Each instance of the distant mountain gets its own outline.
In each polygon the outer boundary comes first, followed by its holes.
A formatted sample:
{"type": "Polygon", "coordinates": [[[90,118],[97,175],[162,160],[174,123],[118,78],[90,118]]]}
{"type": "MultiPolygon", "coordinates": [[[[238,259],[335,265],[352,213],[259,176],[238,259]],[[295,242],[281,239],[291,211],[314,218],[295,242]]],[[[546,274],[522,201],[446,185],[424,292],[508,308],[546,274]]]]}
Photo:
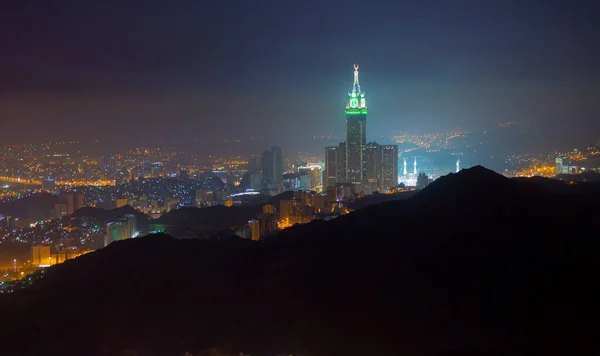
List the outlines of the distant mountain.
{"type": "Polygon", "coordinates": [[[286,229],[276,237],[258,242],[230,238],[219,242],[173,239],[163,234],[127,240],[46,270],[45,277],[25,290],[0,297],[0,314],[6,327],[0,335],[3,355],[48,354],[123,355],[125,351],[142,355],[175,355],[217,347],[232,356],[244,351],[253,355],[274,355],[286,353],[318,355],[568,355],[597,354],[598,319],[593,316],[598,296],[596,281],[599,256],[596,219],[600,211],[600,193],[554,192],[538,182],[507,179],[479,166],[441,178],[410,199],[373,205],[328,222],[318,221],[286,229]]]}

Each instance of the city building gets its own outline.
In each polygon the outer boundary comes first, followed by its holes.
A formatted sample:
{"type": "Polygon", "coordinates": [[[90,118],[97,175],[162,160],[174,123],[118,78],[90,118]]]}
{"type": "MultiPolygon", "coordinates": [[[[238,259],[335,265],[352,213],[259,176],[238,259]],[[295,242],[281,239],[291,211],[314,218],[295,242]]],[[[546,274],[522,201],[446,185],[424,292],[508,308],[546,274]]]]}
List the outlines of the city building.
{"type": "Polygon", "coordinates": [[[260,221],[256,219],[253,219],[249,221],[249,225],[251,232],[251,238],[253,241],[257,241],[259,240],[261,235],[260,230],[260,221]]]}
{"type": "Polygon", "coordinates": [[[277,231],[277,214],[275,206],[270,204],[264,204],[263,207],[262,213],[260,217],[260,236],[267,236],[276,231],[277,231]]]}
{"type": "Polygon", "coordinates": [[[269,185],[273,183],[274,172],[274,168],[273,155],[271,151],[263,151],[261,158],[262,176],[264,185],[269,185]]]}
{"type": "Polygon", "coordinates": [[[261,158],[262,174],[263,182],[265,186],[269,189],[277,190],[275,188],[281,185],[283,177],[284,167],[283,161],[282,148],[278,146],[272,146],[270,151],[264,151],[261,158]]]}
{"type": "Polygon", "coordinates": [[[109,223],[106,227],[105,242],[105,246],[107,246],[111,243],[117,241],[128,239],[136,236],[136,219],[134,215],[127,215],[118,221],[109,223]]]}
{"type": "Polygon", "coordinates": [[[55,204],[53,209],[51,209],[50,214],[50,218],[53,219],[59,219],[63,217],[68,215],[67,206],[66,204],[55,204]]]}
{"type": "Polygon", "coordinates": [[[73,193],[71,192],[61,192],[59,195],[59,203],[62,204],[66,205],[67,209],[67,214],[65,215],[72,215],[75,210],[75,198],[73,193]]]}
{"type": "Polygon", "coordinates": [[[366,128],[367,110],[365,94],[361,90],[358,77],[358,70],[359,66],[355,63],[354,68],[354,80],[352,92],[348,94],[348,100],[346,108],[346,180],[353,183],[362,183],[365,173],[364,159],[363,157],[366,144],[366,128]]]}
{"type": "Polygon", "coordinates": [[[42,183],[42,189],[46,191],[54,191],[55,187],[55,181],[54,179],[46,178],[48,179],[44,179],[42,183]]]}
{"type": "Polygon", "coordinates": [[[259,157],[253,156],[251,156],[248,160],[247,170],[250,175],[256,174],[259,170],[259,161],[260,161],[259,157]]]}
{"type": "Polygon", "coordinates": [[[278,146],[272,146],[271,151],[273,155],[273,183],[277,184],[281,184],[284,170],[284,165],[283,161],[282,148],[278,146]]]}
{"type": "Polygon", "coordinates": [[[398,145],[380,145],[378,152],[377,161],[380,169],[379,180],[379,189],[382,191],[386,191],[398,185],[398,145]]]}
{"type": "Polygon", "coordinates": [[[387,190],[392,187],[396,187],[398,183],[398,145],[380,145],[375,142],[366,143],[367,108],[365,94],[361,89],[358,76],[359,65],[354,64],[354,80],[352,92],[348,94],[348,99],[345,111],[346,117],[346,141],[335,147],[325,147],[325,173],[323,177],[324,190],[329,187],[334,187],[348,183],[356,185],[352,190],[358,193],[371,193],[377,190],[387,190]]]}
{"type": "Polygon", "coordinates": [[[31,246],[31,262],[33,266],[38,267],[47,267],[53,264],[51,255],[50,246],[43,245],[31,246]]]}
{"type": "Polygon", "coordinates": [[[214,204],[215,200],[215,195],[213,191],[211,190],[203,189],[200,189],[196,190],[196,206],[199,207],[207,206],[211,206],[214,204]]]}
{"type": "Polygon", "coordinates": [[[339,147],[334,146],[330,146],[325,148],[325,168],[323,176],[323,183],[324,187],[335,187],[338,181],[338,175],[339,175],[337,170],[339,167],[338,158],[339,160],[339,147]]]}
{"type": "Polygon", "coordinates": [[[380,146],[374,142],[369,142],[365,147],[363,155],[364,163],[363,161],[364,173],[364,182],[373,183],[378,183],[380,179],[380,171],[381,155],[380,146]]]}

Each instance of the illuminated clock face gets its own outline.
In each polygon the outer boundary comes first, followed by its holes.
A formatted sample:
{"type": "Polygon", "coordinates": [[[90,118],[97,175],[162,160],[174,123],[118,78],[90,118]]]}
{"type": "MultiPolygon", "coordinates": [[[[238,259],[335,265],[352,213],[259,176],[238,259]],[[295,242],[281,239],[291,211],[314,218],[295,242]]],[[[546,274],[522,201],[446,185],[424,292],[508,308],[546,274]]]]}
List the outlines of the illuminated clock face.
{"type": "Polygon", "coordinates": [[[366,107],[366,100],[365,98],[361,98],[360,105],[362,107],[366,107]]]}
{"type": "Polygon", "coordinates": [[[356,98],[352,98],[350,101],[350,107],[352,108],[356,108],[358,105],[358,100],[356,98]]]}

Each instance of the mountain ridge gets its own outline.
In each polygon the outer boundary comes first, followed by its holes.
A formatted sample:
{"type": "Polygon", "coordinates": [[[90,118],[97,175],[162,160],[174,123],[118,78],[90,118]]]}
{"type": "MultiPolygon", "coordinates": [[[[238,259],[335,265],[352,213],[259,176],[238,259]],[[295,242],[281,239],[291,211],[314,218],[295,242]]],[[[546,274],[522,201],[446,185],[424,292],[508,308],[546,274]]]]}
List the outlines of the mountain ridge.
{"type": "Polygon", "coordinates": [[[104,249],[49,269],[39,283],[26,290],[0,298],[0,311],[12,328],[0,340],[18,340],[19,335],[40,334],[37,345],[22,345],[13,352],[78,351],[88,354],[119,354],[122,350],[134,348],[142,355],[154,355],[218,347],[234,354],[244,351],[260,355],[308,351],[322,355],[379,354],[434,355],[444,352],[471,350],[487,355],[576,353],[591,346],[593,322],[575,311],[593,306],[593,285],[579,282],[580,278],[592,278],[598,249],[592,234],[594,216],[600,212],[598,194],[582,200],[580,194],[557,194],[534,183],[513,181],[478,168],[442,178],[408,200],[373,205],[328,222],[317,221],[287,229],[272,239],[257,242],[236,240],[221,242],[171,239],[163,234],[113,243],[104,249]],[[64,310],[89,310],[85,315],[68,314],[57,323],[56,317],[64,310]]]}

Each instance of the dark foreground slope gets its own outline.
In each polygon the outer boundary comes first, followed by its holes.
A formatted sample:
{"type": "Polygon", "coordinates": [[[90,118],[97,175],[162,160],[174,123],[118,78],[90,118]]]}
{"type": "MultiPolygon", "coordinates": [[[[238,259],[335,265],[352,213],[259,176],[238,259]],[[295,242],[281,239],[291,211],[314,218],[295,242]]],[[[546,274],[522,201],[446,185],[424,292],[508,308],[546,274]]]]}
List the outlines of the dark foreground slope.
{"type": "Polygon", "coordinates": [[[593,316],[598,255],[596,218],[600,212],[599,196],[580,185],[571,192],[558,194],[535,182],[510,180],[478,167],[440,179],[412,199],[368,207],[330,222],[319,221],[286,230],[276,238],[259,243],[237,240],[216,242],[174,240],[162,235],[114,243],[102,250],[49,269],[45,278],[33,287],[0,299],[0,313],[5,330],[0,335],[2,354],[50,354],[119,355],[124,350],[137,350],[138,355],[167,355],[220,347],[237,354],[243,350],[258,356],[309,350],[311,355],[578,355],[593,351],[596,323],[593,316]]]}

